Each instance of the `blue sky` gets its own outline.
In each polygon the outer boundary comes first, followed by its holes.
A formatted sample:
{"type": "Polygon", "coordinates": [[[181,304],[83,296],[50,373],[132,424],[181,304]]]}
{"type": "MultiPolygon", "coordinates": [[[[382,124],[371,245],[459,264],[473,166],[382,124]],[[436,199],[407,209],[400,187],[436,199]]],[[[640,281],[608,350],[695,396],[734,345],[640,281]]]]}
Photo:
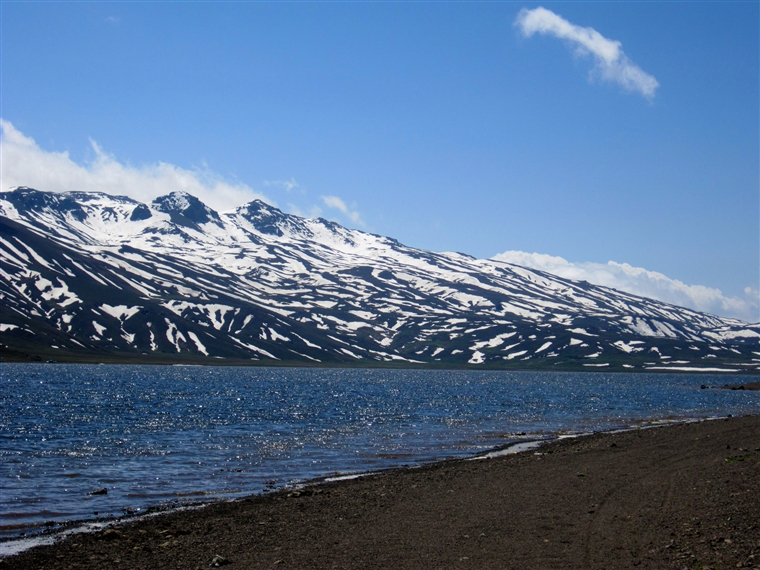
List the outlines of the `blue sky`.
{"type": "Polygon", "coordinates": [[[156,188],[187,187],[212,206],[224,209],[261,196],[288,212],[329,217],[345,225],[394,237],[409,245],[437,251],[458,251],[485,258],[510,250],[517,260],[560,272],[565,261],[570,273],[717,313],[757,321],[760,283],[759,3],[755,2],[312,2],[39,3],[3,1],[2,8],[2,50],[3,190],[18,183],[48,190],[102,189],[148,200],[156,188]],[[623,85],[593,50],[614,43],[624,54],[618,61],[655,80],[656,88],[623,85]],[[519,16],[540,7],[565,24],[526,30],[519,16]],[[682,295],[674,297],[630,283],[643,280],[682,295]],[[577,40],[580,36],[599,40],[594,46],[577,40]]]}

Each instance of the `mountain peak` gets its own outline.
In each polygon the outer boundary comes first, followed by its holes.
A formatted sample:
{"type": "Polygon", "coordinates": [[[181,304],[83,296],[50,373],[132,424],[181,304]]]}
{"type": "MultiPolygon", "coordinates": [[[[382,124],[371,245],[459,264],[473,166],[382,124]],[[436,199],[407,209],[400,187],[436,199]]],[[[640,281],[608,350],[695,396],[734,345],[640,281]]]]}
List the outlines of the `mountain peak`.
{"type": "Polygon", "coordinates": [[[283,225],[291,225],[291,219],[296,217],[284,213],[279,209],[264,202],[262,200],[256,199],[235,209],[235,214],[239,215],[249,222],[260,232],[270,235],[283,236],[283,225]]]}
{"type": "Polygon", "coordinates": [[[7,192],[0,193],[0,199],[6,200],[12,204],[20,213],[29,212],[39,212],[47,210],[59,215],[66,214],[70,214],[76,219],[80,221],[86,218],[86,214],[79,203],[66,194],[51,192],[40,191],[26,186],[18,186],[7,192]]]}
{"type": "Polygon", "coordinates": [[[193,224],[201,224],[213,221],[219,221],[219,217],[218,213],[207,206],[196,197],[184,191],[174,191],[166,195],[156,198],[151,205],[154,210],[170,214],[174,222],[183,225],[189,225],[185,222],[190,222],[193,224]]]}
{"type": "Polygon", "coordinates": [[[266,212],[272,214],[278,214],[283,216],[287,215],[277,208],[265,202],[260,199],[254,199],[253,201],[249,202],[238,207],[235,211],[244,210],[251,212],[258,212],[256,211],[266,212]]]}
{"type": "Polygon", "coordinates": [[[175,192],[154,200],[151,209],[130,199],[95,193],[70,192],[61,194],[18,189],[0,194],[0,221],[0,264],[5,276],[0,282],[0,348],[26,354],[51,355],[51,349],[81,352],[185,358],[215,357],[303,363],[378,362],[430,363],[436,366],[589,370],[757,373],[759,366],[754,360],[760,341],[760,326],[720,318],[502,262],[475,259],[464,254],[427,252],[322,219],[303,219],[256,200],[221,216],[187,193],[175,192]]]}

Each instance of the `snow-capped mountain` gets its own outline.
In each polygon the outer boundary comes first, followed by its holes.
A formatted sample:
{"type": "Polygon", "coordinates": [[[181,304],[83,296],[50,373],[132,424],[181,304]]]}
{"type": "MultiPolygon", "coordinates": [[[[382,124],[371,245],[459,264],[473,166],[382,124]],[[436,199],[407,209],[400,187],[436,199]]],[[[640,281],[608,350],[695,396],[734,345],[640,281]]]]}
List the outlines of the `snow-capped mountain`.
{"type": "Polygon", "coordinates": [[[289,215],[258,200],[229,212],[217,213],[189,194],[175,192],[146,205],[126,197],[76,192],[55,194],[22,187],[0,194],[0,342],[9,357],[155,358],[174,360],[213,357],[230,360],[293,363],[423,363],[447,366],[630,369],[727,369],[749,371],[760,370],[760,325],[717,317],[498,261],[477,259],[459,253],[434,253],[408,247],[392,239],[345,228],[330,221],[289,215]]]}

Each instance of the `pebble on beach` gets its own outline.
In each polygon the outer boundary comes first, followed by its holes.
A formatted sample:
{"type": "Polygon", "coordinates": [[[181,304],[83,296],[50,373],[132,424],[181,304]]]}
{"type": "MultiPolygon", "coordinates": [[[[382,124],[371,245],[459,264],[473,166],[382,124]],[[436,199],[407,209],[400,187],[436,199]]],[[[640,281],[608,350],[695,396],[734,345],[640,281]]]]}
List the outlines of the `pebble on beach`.
{"type": "Polygon", "coordinates": [[[222,556],[217,554],[217,556],[216,554],[210,563],[209,562],[209,567],[220,567],[225,565],[230,564],[230,560],[229,560],[222,556]]]}

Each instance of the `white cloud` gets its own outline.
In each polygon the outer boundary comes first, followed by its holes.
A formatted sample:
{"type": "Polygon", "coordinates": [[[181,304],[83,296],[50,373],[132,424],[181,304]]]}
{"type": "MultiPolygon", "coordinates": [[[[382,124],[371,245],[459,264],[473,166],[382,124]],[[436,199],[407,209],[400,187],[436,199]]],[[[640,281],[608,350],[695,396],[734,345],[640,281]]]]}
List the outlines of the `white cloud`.
{"type": "Polygon", "coordinates": [[[580,55],[592,55],[595,65],[592,75],[597,74],[601,79],[619,84],[626,90],[638,92],[648,99],[653,99],[659,84],[654,77],[646,73],[628,58],[622,50],[620,42],[606,38],[592,28],[574,25],[553,12],[542,7],[531,10],[521,9],[514,23],[525,37],[530,37],[536,33],[547,34],[568,41],[580,55]]]}
{"type": "Polygon", "coordinates": [[[327,207],[333,208],[338,210],[348,217],[354,224],[361,226],[366,226],[355,206],[351,210],[340,197],[330,195],[332,196],[321,196],[321,197],[327,207]]]}
{"type": "Polygon", "coordinates": [[[287,193],[294,189],[300,187],[300,186],[292,176],[290,180],[287,180],[264,181],[264,186],[271,186],[283,188],[287,193]]]}
{"type": "Polygon", "coordinates": [[[726,297],[720,290],[700,285],[689,285],[659,273],[621,263],[610,261],[605,264],[592,262],[570,262],[561,257],[517,251],[509,251],[496,255],[493,259],[544,271],[562,277],[575,280],[582,280],[642,296],[716,315],[736,318],[749,322],[757,322],[760,309],[760,293],[749,286],[744,291],[745,297],[726,297]]]}
{"type": "Polygon", "coordinates": [[[244,184],[227,182],[219,175],[207,169],[189,170],[164,162],[138,167],[123,164],[107,153],[94,141],[90,141],[95,154],[95,159],[85,164],[76,164],[66,152],[47,151],[40,148],[33,139],[18,131],[10,122],[0,119],[2,134],[0,138],[1,189],[5,191],[15,186],[27,186],[43,191],[62,192],[71,191],[102,192],[114,195],[125,195],[147,204],[156,197],[180,190],[192,194],[212,208],[222,211],[234,208],[258,198],[274,205],[273,201],[244,184]]]}

